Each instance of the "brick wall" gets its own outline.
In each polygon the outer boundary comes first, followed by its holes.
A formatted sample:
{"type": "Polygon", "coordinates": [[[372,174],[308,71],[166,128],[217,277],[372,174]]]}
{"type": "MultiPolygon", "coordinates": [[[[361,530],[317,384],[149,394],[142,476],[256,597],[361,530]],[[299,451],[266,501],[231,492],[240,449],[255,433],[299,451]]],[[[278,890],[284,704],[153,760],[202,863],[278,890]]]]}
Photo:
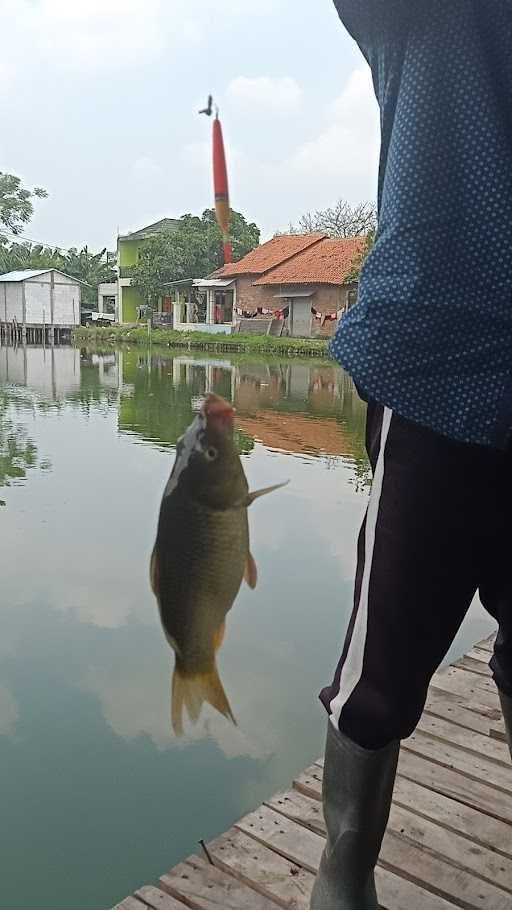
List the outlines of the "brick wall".
{"type": "MultiPolygon", "coordinates": [[[[237,291],[237,305],[246,311],[253,312],[259,307],[266,309],[279,310],[284,304],[284,300],[276,298],[276,294],[288,289],[281,288],[277,286],[254,286],[255,276],[242,276],[236,281],[237,291]]],[[[349,292],[356,288],[356,283],[349,285],[338,286],[330,285],[310,285],[315,292],[312,298],[312,305],[318,312],[330,314],[347,305],[349,292]]],[[[337,328],[337,321],[328,321],[321,327],[319,319],[313,319],[312,334],[320,336],[331,336],[337,328]]],[[[290,286],[290,297],[294,289],[290,286]]]]}

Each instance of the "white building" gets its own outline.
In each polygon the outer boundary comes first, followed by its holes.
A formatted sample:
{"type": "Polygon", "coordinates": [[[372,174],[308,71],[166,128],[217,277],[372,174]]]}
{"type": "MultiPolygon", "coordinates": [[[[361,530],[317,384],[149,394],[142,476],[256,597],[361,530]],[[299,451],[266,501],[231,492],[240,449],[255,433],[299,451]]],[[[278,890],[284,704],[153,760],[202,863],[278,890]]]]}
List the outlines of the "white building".
{"type": "Polygon", "coordinates": [[[173,311],[173,326],[175,330],[188,332],[193,331],[231,334],[236,322],[236,282],[232,279],[210,279],[189,279],[171,282],[165,286],[174,294],[173,311]]]}
{"type": "Polygon", "coordinates": [[[107,283],[100,283],[98,286],[98,312],[103,314],[103,312],[117,315],[118,286],[116,282],[109,282],[107,283]]]}
{"type": "Polygon", "coordinates": [[[16,323],[23,326],[42,326],[71,327],[80,324],[80,309],[81,287],[84,283],[78,279],[70,277],[56,269],[29,269],[14,271],[0,275],[0,323],[16,323]]]}

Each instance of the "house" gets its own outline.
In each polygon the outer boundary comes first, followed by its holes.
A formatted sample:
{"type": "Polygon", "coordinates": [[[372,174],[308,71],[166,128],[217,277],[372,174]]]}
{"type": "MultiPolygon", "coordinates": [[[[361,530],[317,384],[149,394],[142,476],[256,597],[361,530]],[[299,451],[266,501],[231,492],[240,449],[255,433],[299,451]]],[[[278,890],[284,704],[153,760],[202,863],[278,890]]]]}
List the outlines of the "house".
{"type": "MultiPolygon", "coordinates": [[[[117,247],[118,278],[117,283],[117,317],[119,322],[136,322],[138,315],[138,308],[145,303],[141,295],[132,285],[132,276],[134,267],[138,264],[140,252],[147,240],[161,233],[167,233],[178,229],[179,220],[170,218],[164,218],[156,222],[138,230],[127,234],[118,236],[117,247]]],[[[170,310],[170,303],[163,302],[170,310]]]]}
{"type": "Polygon", "coordinates": [[[71,277],[56,269],[26,269],[11,272],[0,275],[0,323],[10,324],[15,323],[19,326],[30,329],[41,326],[51,326],[68,329],[80,324],[80,309],[81,287],[84,283],[79,279],[71,277]]]}
{"type": "Polygon", "coordinates": [[[187,279],[179,281],[170,282],[167,286],[173,297],[173,329],[180,331],[199,331],[213,334],[218,333],[231,334],[236,321],[236,284],[234,280],[213,277],[204,279],[187,279]]]}
{"type": "Polygon", "coordinates": [[[318,234],[275,237],[234,265],[227,265],[216,273],[216,277],[235,278],[238,315],[273,314],[283,317],[285,334],[298,337],[333,334],[339,319],[357,300],[357,281],[347,281],[364,250],[365,237],[334,239],[318,234]]]}
{"type": "Polygon", "coordinates": [[[118,287],[117,282],[103,282],[98,285],[98,312],[102,313],[117,314],[118,287]]]}
{"type": "Polygon", "coordinates": [[[365,237],[333,239],[322,233],[304,235],[280,235],[256,248],[238,262],[225,265],[206,279],[174,282],[169,286],[174,298],[174,325],[176,329],[232,332],[244,317],[255,320],[243,324],[255,331],[266,332],[275,317],[281,320],[280,333],[301,337],[332,334],[338,320],[357,299],[357,282],[348,279],[364,251],[365,237]]]}

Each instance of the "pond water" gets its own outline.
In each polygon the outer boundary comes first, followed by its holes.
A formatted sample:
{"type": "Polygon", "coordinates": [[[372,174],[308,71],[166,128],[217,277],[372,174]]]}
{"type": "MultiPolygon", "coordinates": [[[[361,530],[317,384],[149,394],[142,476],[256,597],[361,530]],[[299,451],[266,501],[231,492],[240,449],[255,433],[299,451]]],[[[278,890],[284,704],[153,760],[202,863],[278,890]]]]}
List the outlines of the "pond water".
{"type": "MultiPolygon", "coordinates": [[[[0,517],[2,529],[0,627],[0,750],[2,903],[11,910],[106,910],[140,884],[150,881],[196,849],[198,840],[218,834],[276,790],[283,787],[322,750],[325,719],[316,695],[333,670],[350,611],[356,535],[366,504],[369,474],[364,452],[364,409],[349,378],[331,363],[195,357],[190,355],[129,350],[104,354],[70,348],[4,348],[0,348],[0,517]],[[252,489],[289,479],[289,487],[256,503],[250,514],[252,549],[259,568],[259,585],[254,593],[244,586],[228,619],[227,636],[220,655],[220,672],[239,724],[236,728],[209,709],[180,742],[170,733],[169,696],[172,656],[164,639],[148,582],[148,564],[162,491],[172,464],[176,440],[192,419],[194,408],[205,390],[213,390],[235,401],[238,414],[238,441],[252,489]]],[[[492,626],[475,603],[450,657],[489,632],[492,626]]]]}

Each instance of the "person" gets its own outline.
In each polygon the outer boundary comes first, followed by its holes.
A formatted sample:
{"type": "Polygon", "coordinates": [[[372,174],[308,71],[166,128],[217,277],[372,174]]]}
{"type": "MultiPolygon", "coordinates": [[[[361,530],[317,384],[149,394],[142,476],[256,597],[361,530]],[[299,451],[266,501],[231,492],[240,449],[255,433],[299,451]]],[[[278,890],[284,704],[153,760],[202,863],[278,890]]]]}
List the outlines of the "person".
{"type": "Polygon", "coordinates": [[[476,593],[499,627],[491,667],[499,691],[509,742],[512,748],[512,574],[509,568],[512,506],[512,68],[512,4],[506,0],[334,0],[340,17],[370,65],[381,115],[381,148],[378,190],[378,228],[374,246],[362,269],[358,300],[340,322],[330,349],[368,403],[367,448],[374,475],[369,503],[359,538],[353,612],[335,678],[320,694],[329,715],[323,789],[327,839],[311,901],[311,910],[378,910],[374,870],[388,820],[401,740],[412,734],[421,715],[431,677],[445,656],[476,593]]]}

